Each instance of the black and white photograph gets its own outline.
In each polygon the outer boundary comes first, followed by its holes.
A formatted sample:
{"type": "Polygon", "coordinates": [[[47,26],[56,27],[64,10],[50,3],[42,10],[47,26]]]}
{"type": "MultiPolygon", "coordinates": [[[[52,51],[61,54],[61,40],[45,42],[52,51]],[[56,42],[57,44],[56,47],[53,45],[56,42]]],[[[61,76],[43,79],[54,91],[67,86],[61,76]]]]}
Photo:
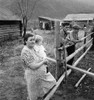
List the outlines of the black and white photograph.
{"type": "Polygon", "coordinates": [[[94,100],[94,0],[0,0],[0,100],[94,100]]]}

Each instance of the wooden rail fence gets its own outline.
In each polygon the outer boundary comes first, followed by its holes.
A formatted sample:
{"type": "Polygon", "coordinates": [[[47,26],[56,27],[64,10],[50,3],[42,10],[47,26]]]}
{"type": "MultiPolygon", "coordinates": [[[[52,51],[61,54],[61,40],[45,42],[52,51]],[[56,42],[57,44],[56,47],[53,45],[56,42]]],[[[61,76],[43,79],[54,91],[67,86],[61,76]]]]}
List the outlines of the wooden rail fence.
{"type": "MultiPolygon", "coordinates": [[[[61,83],[65,77],[66,74],[67,76],[71,73],[72,69],[75,70],[79,71],[80,72],[90,76],[94,78],[94,73],[87,71],[83,69],[75,67],[78,65],[79,61],[80,62],[90,49],[92,45],[92,38],[87,42],[85,42],[85,44],[79,48],[73,53],[67,57],[66,58],[66,55],[64,60],[66,65],[65,64],[65,68],[66,66],[70,68],[70,69],[63,73],[63,75],[61,75],[60,79],[59,77],[57,82],[56,85],[45,98],[44,100],[49,100],[53,95],[61,83]],[[89,46],[84,52],[75,62],[72,66],[67,64],[67,62],[82,50],[83,50],[89,43],[90,45],[89,46]]],[[[56,57],[57,63],[57,67],[56,74],[60,73],[58,71],[63,69],[58,68],[60,65],[60,61],[61,63],[60,59],[61,61],[59,49],[57,48],[60,48],[60,38],[59,40],[60,36],[59,38],[60,30],[59,26],[60,22],[58,21],[56,21],[56,32],[55,30],[56,34],[56,51],[57,59],[56,57]]],[[[81,40],[83,40],[83,41],[87,38],[92,34],[94,33],[90,33],[90,34],[82,38],[81,40]]],[[[67,48],[65,47],[61,48],[64,50],[63,48],[67,48]]],[[[65,56],[65,53],[64,54],[65,56]]]]}

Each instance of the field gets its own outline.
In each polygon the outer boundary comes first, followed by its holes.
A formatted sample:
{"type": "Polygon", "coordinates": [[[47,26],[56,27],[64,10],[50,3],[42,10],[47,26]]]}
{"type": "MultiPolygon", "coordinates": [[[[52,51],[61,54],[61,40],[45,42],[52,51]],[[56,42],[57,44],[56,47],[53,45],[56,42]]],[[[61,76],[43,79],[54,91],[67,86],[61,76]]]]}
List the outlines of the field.
{"type": "MultiPolygon", "coordinates": [[[[24,78],[24,72],[22,66],[21,59],[20,61],[20,56],[21,50],[23,46],[23,42],[21,38],[20,39],[12,41],[7,41],[1,44],[0,47],[0,100],[25,100],[27,99],[27,95],[26,84],[24,78]]],[[[67,100],[94,100],[94,78],[89,76],[86,76],[84,80],[81,83],[78,88],[76,88],[74,87],[77,82],[83,74],[77,71],[73,71],[67,79],[67,89],[63,88],[65,87],[65,81],[61,84],[63,84],[62,88],[64,93],[63,94],[62,96],[56,95],[54,95],[52,99],[55,100],[65,100],[65,95],[67,98],[67,100]]],[[[54,42],[55,44],[55,38],[54,33],[48,33],[40,31],[40,33],[37,33],[43,36],[44,40],[43,44],[47,50],[47,55],[54,58],[53,49],[55,47],[54,42]]],[[[94,51],[90,50],[88,53],[84,58],[79,64],[80,65],[76,66],[85,69],[89,69],[87,68],[91,67],[91,71],[94,72],[94,67],[93,69],[94,63],[94,51]]],[[[50,62],[48,66],[49,66],[49,70],[55,77],[55,68],[56,68],[55,64],[54,64],[50,62]]],[[[79,56],[78,54],[77,56],[79,56]]]]}

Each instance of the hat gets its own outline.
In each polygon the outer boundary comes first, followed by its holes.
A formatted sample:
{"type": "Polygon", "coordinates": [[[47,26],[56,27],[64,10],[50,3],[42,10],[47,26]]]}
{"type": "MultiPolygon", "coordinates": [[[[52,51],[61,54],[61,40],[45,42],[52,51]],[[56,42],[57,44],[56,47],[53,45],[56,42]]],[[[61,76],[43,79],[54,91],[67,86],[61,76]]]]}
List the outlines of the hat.
{"type": "Polygon", "coordinates": [[[78,30],[82,28],[78,25],[76,24],[72,26],[73,29],[77,29],[78,30]]]}

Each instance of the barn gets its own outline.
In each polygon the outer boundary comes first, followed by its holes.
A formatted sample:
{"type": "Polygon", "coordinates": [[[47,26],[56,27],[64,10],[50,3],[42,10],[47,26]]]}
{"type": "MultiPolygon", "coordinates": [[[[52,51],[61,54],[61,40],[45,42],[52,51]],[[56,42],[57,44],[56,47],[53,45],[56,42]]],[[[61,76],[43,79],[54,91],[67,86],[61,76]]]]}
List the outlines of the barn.
{"type": "Polygon", "coordinates": [[[84,20],[85,22],[88,21],[92,21],[94,18],[94,14],[68,14],[63,20],[67,22],[74,21],[80,22],[78,21],[82,22],[81,21],[83,22],[84,20]]]}
{"type": "Polygon", "coordinates": [[[5,9],[0,8],[0,42],[3,41],[5,41],[11,38],[11,39],[15,39],[13,38],[21,36],[22,30],[22,23],[20,19],[16,16],[12,14],[12,12],[5,9]]]}
{"type": "Polygon", "coordinates": [[[39,25],[40,29],[45,30],[53,30],[55,27],[55,21],[58,20],[61,22],[61,20],[59,19],[52,18],[48,17],[40,16],[38,17],[39,23],[39,25]]]}
{"type": "Polygon", "coordinates": [[[94,13],[90,13],[86,14],[83,13],[79,14],[69,14],[62,20],[67,23],[68,22],[76,22],[80,24],[91,23],[93,21],[94,17],[94,13]]]}

